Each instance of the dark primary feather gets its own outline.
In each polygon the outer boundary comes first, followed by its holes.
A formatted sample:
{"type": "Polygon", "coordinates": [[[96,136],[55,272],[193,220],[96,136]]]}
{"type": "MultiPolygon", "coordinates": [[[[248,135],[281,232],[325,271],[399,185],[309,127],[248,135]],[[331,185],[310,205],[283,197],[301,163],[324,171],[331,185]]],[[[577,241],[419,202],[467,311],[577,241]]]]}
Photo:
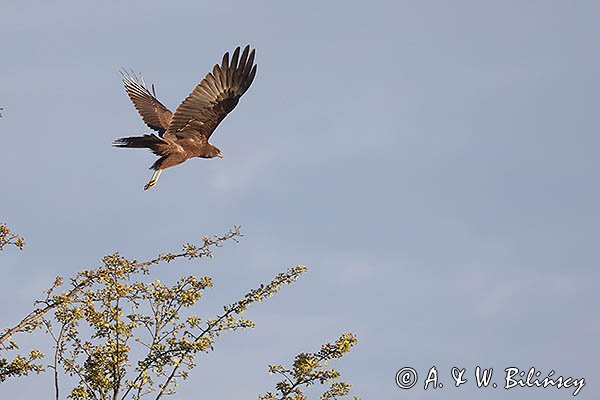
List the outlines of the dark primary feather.
{"type": "Polygon", "coordinates": [[[140,115],[148,127],[158,132],[161,136],[167,129],[172,117],[172,112],[165,106],[149,91],[141,77],[126,71],[121,71],[123,78],[123,84],[128,95],[140,115]]]}
{"type": "Polygon", "coordinates": [[[246,46],[240,57],[240,47],[235,48],[230,64],[229,59],[229,53],[224,54],[221,65],[215,65],[212,72],[207,74],[205,78],[201,81],[176,110],[164,135],[165,138],[174,140],[188,138],[198,139],[207,142],[213,132],[226,115],[234,109],[240,98],[248,89],[256,75],[256,66],[254,62],[255,50],[250,51],[250,46],[246,46]]]}

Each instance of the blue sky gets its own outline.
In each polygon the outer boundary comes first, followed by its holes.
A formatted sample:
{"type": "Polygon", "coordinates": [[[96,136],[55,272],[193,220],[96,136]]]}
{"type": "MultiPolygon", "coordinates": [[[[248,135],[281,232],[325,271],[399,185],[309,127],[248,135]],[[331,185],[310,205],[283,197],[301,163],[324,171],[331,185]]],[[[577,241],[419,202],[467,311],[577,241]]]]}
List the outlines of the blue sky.
{"type": "MultiPolygon", "coordinates": [[[[498,371],[513,366],[587,379],[579,399],[599,396],[600,322],[598,311],[599,145],[599,3],[590,1],[418,2],[157,2],[100,3],[59,1],[55,2],[4,2],[0,15],[2,53],[0,89],[2,157],[0,206],[3,220],[27,238],[26,252],[5,251],[0,259],[4,278],[0,283],[0,312],[4,326],[20,319],[56,275],[69,276],[115,250],[139,260],[178,248],[182,243],[241,224],[245,236],[241,242],[218,251],[214,260],[173,266],[179,272],[213,275],[216,287],[206,296],[206,310],[214,310],[293,264],[306,264],[310,271],[298,283],[250,312],[256,329],[223,337],[215,352],[205,357],[175,398],[192,399],[205,392],[216,398],[252,398],[271,389],[275,380],[267,374],[267,363],[288,363],[297,352],[313,350],[347,330],[358,334],[359,346],[337,365],[363,399],[564,399],[572,396],[568,389],[475,390],[472,384],[439,390],[399,390],[393,376],[402,366],[414,366],[421,374],[435,364],[447,377],[450,367],[490,366],[498,371]],[[253,85],[210,140],[224,152],[224,160],[192,160],[165,172],[156,188],[144,193],[154,156],[148,152],[111,148],[113,138],[148,132],[122,89],[118,69],[131,67],[155,84],[160,100],[173,110],[226,51],[248,42],[257,48],[258,73],[253,85]]],[[[1,398],[36,398],[52,390],[50,374],[0,385],[1,398]]]]}

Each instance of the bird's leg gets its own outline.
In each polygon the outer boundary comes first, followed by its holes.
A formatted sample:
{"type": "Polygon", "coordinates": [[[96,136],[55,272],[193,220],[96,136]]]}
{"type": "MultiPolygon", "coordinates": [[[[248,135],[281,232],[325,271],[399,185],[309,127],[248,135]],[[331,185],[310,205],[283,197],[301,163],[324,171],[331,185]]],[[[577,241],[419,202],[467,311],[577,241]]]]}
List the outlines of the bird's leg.
{"type": "Polygon", "coordinates": [[[156,185],[162,172],[162,169],[157,169],[159,170],[155,170],[149,182],[144,186],[144,190],[147,190],[151,188],[156,185]]]}

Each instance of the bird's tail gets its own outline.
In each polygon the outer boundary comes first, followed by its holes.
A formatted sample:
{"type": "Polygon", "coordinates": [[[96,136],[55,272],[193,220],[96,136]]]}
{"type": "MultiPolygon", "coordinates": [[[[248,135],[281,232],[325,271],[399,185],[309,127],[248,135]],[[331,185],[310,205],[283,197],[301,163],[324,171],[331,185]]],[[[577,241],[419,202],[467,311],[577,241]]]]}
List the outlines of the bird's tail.
{"type": "Polygon", "coordinates": [[[117,139],[113,142],[113,146],[117,147],[126,148],[146,148],[150,149],[154,152],[158,151],[158,146],[165,143],[162,139],[157,136],[153,134],[145,134],[147,135],[132,137],[126,137],[117,139]]]}

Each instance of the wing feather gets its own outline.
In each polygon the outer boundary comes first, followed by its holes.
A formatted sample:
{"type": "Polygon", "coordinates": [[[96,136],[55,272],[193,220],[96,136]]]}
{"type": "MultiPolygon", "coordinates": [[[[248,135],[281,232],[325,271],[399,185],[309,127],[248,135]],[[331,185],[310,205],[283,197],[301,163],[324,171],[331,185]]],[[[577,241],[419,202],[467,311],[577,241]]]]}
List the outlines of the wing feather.
{"type": "Polygon", "coordinates": [[[235,71],[237,69],[238,65],[238,60],[239,58],[240,48],[238,47],[234,50],[230,67],[235,71]]]}
{"type": "Polygon", "coordinates": [[[236,70],[237,81],[239,82],[240,77],[242,73],[245,68],[246,63],[248,59],[249,47],[246,47],[242,53],[239,63],[239,67],[236,70]]]}
{"type": "MultiPolygon", "coordinates": [[[[121,73],[124,86],[127,94],[147,126],[156,131],[161,135],[167,130],[172,117],[172,112],[157,99],[154,94],[149,91],[142,77],[135,74],[123,70],[121,73]]],[[[154,92],[154,85],[152,87],[154,92]]]]}
{"type": "Polygon", "coordinates": [[[209,72],[205,79],[215,96],[219,96],[219,86],[220,86],[212,72],[209,72]]]}
{"type": "Polygon", "coordinates": [[[180,105],[173,115],[164,137],[175,140],[193,136],[207,141],[220,122],[235,108],[240,98],[249,88],[255,76],[257,67],[254,63],[255,49],[250,50],[250,46],[246,46],[240,55],[240,47],[235,48],[231,58],[228,52],[223,55],[221,65],[216,65],[194,89],[180,105]]]}

